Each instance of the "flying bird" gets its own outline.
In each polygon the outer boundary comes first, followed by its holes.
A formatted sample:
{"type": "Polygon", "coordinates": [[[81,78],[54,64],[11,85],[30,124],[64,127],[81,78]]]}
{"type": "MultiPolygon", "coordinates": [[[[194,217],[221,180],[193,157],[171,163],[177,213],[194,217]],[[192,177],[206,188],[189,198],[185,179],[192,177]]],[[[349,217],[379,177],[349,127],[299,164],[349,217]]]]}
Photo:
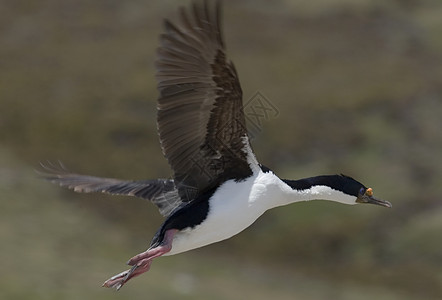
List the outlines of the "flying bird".
{"type": "Polygon", "coordinates": [[[159,94],[157,110],[157,121],[159,138],[163,153],[175,174],[172,179],[160,179],[132,181],[81,175],[69,172],[62,164],[42,164],[45,169],[43,176],[50,181],[78,192],[100,192],[112,194],[134,196],[148,200],[155,204],[165,219],[154,236],[147,250],[131,258],[127,263],[131,268],[112,277],[104,282],[103,286],[119,289],[129,280],[149,270],[154,258],[162,256],[177,254],[230,238],[247,228],[267,210],[295,202],[322,199],[348,204],[367,203],[390,207],[391,203],[373,197],[373,190],[352,178],[344,175],[324,175],[296,180],[281,179],[271,170],[258,162],[249,141],[243,108],[242,92],[237,73],[232,62],[227,59],[220,21],[220,3],[210,4],[206,1],[179,10],[179,24],[164,20],[165,33],[160,36],[160,45],[157,52],[156,77],[159,94]]]}

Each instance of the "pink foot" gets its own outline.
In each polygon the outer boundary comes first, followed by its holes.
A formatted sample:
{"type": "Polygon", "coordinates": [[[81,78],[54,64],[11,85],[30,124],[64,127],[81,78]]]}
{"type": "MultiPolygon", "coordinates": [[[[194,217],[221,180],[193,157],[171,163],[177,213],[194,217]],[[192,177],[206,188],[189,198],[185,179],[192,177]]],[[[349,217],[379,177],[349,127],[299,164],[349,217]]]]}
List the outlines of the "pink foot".
{"type": "Polygon", "coordinates": [[[128,270],[122,272],[112,277],[104,282],[102,286],[105,287],[112,288],[116,288],[116,290],[119,290],[125,283],[131,279],[148,271],[152,262],[151,260],[144,265],[142,266],[135,266],[128,270]]]}
{"type": "Polygon", "coordinates": [[[165,235],[161,245],[154,248],[151,248],[146,251],[135,256],[128,261],[127,264],[132,266],[132,268],[128,270],[122,272],[114,276],[107,280],[103,283],[103,287],[114,288],[118,290],[129,280],[148,271],[154,258],[161,256],[169,252],[172,248],[172,244],[174,236],[178,230],[174,229],[170,229],[165,232],[165,235]]]}

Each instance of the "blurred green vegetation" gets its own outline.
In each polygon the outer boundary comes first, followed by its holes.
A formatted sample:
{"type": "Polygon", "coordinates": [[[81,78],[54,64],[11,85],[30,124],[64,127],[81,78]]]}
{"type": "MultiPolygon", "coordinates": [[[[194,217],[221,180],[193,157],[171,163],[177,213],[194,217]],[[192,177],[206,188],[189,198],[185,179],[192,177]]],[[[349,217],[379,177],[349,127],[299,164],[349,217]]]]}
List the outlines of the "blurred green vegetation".
{"type": "Polygon", "coordinates": [[[163,17],[175,17],[179,1],[40,0],[1,1],[0,8],[0,200],[0,262],[3,270],[0,283],[0,298],[5,299],[94,299],[130,298],[183,299],[269,299],[440,299],[442,295],[442,184],[442,2],[437,0],[412,0],[376,1],[363,0],[305,1],[224,1],[224,25],[229,57],[234,61],[240,75],[245,101],[259,91],[279,110],[279,116],[265,121],[253,142],[258,158],[282,177],[293,178],[340,172],[350,175],[373,187],[375,195],[393,202],[393,209],[364,206],[351,207],[320,201],[293,205],[268,212],[249,229],[230,240],[185,254],[156,261],[150,273],[133,281],[119,293],[100,289],[100,283],[115,273],[123,270],[125,260],[144,249],[162,219],[153,206],[130,198],[75,194],[40,181],[33,172],[39,161],[60,159],[73,171],[101,176],[139,179],[171,176],[171,171],[161,153],[156,134],[155,114],[156,95],[153,63],[163,17]]]}

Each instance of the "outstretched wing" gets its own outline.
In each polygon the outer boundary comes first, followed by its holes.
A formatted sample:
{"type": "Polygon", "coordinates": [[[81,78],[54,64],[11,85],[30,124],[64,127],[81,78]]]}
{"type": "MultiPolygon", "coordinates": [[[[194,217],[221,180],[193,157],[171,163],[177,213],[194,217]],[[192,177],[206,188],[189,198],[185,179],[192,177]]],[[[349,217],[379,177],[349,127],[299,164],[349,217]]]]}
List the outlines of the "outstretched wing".
{"type": "Polygon", "coordinates": [[[190,201],[198,194],[215,187],[229,179],[244,179],[252,174],[247,158],[247,150],[249,145],[242,104],[242,92],[234,65],[226,59],[225,49],[220,26],[220,9],[218,1],[214,9],[210,9],[206,1],[202,4],[194,4],[190,10],[180,9],[180,23],[177,27],[167,20],[164,24],[166,33],[160,36],[161,45],[158,50],[158,57],[156,62],[158,87],[160,94],[158,101],[158,129],[163,152],[174,172],[175,182],[183,201],[190,201]]]}
{"type": "Polygon", "coordinates": [[[77,174],[69,172],[62,164],[56,165],[50,163],[41,165],[45,171],[37,171],[42,177],[51,182],[78,192],[87,193],[98,192],[116,195],[124,195],[133,196],[148,200],[156,205],[162,215],[167,216],[178,207],[182,204],[173,180],[171,179],[161,179],[147,180],[131,181],[108,178],[104,178],[77,174]]]}

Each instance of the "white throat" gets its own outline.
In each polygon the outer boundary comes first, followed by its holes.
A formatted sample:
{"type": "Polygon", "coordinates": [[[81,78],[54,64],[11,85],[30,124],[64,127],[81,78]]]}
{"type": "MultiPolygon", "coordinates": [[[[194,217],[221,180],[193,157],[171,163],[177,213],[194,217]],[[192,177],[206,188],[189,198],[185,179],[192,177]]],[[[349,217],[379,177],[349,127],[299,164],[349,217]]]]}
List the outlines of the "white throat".
{"type": "Polygon", "coordinates": [[[305,190],[293,190],[289,192],[287,196],[288,204],[294,202],[300,201],[321,200],[326,200],[352,205],[356,204],[356,197],[348,195],[340,191],[336,190],[324,185],[318,185],[305,190]]]}
{"type": "Polygon", "coordinates": [[[325,185],[316,185],[307,189],[299,190],[294,189],[275,175],[272,171],[260,173],[255,184],[254,192],[261,195],[257,195],[253,198],[259,199],[266,202],[268,209],[297,202],[315,200],[327,200],[352,205],[356,204],[356,197],[348,195],[342,192],[325,185]]]}

